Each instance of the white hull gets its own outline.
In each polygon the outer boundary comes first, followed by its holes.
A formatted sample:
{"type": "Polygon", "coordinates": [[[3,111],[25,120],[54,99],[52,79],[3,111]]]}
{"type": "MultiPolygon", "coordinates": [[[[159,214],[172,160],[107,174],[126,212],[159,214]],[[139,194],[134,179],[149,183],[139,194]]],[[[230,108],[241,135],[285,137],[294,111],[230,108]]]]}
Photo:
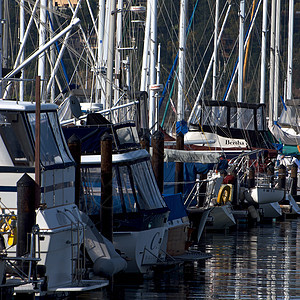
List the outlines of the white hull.
{"type": "Polygon", "coordinates": [[[209,216],[212,217],[212,223],[206,225],[206,228],[211,229],[217,229],[215,230],[221,229],[225,229],[236,224],[236,221],[233,215],[232,210],[230,205],[224,205],[220,206],[214,206],[210,212],[209,216]]]}
{"type": "Polygon", "coordinates": [[[266,187],[262,187],[258,186],[260,187],[256,187],[245,190],[244,194],[247,201],[251,203],[263,204],[272,203],[278,202],[282,200],[284,196],[285,191],[281,189],[277,189],[266,187]]]}
{"type": "Polygon", "coordinates": [[[240,139],[220,136],[214,133],[207,132],[203,133],[198,131],[190,131],[186,133],[185,138],[185,142],[189,142],[190,144],[194,144],[200,146],[209,146],[213,149],[216,148],[220,148],[226,150],[226,148],[238,148],[246,150],[248,149],[248,143],[244,140],[246,139],[240,139]]]}
{"type": "Polygon", "coordinates": [[[163,226],[147,230],[132,232],[114,232],[113,237],[113,243],[116,249],[120,250],[125,257],[127,261],[127,267],[125,271],[127,273],[139,273],[144,274],[150,271],[153,266],[158,263],[158,257],[160,257],[160,251],[164,237],[167,227],[163,226]]]}

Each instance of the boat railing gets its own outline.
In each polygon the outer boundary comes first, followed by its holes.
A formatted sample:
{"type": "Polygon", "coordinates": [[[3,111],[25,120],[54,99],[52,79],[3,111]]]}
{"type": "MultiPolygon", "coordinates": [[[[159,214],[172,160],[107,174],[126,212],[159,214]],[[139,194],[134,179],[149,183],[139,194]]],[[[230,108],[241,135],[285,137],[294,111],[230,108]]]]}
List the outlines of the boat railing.
{"type": "Polygon", "coordinates": [[[38,225],[34,225],[30,234],[30,248],[29,255],[26,255],[17,257],[9,256],[4,252],[1,258],[5,261],[8,266],[9,273],[13,276],[12,279],[14,283],[10,282],[13,285],[22,285],[32,283],[34,289],[38,289],[38,284],[41,284],[43,282],[42,278],[38,279],[37,265],[40,260],[41,262],[40,249],[40,240],[39,227],[38,225]],[[28,270],[28,272],[25,271],[28,270]]]}

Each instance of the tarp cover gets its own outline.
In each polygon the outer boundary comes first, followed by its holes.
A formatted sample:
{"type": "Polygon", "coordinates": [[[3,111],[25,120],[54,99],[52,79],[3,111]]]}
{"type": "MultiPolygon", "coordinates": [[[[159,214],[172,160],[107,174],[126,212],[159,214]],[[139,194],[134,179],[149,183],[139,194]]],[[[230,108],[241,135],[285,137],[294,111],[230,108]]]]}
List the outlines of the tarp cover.
{"type": "Polygon", "coordinates": [[[164,149],[164,161],[167,162],[186,162],[205,163],[203,164],[210,163],[217,163],[221,153],[215,153],[200,151],[184,150],[168,149],[164,149]]]}

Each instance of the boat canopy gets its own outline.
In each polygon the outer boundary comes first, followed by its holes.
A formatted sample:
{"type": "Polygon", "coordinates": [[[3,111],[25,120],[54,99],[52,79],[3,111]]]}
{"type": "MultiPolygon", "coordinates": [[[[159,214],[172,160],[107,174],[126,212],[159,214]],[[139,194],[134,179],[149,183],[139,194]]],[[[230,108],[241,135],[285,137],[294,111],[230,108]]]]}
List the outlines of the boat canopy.
{"type": "Polygon", "coordinates": [[[249,130],[262,131],[266,129],[264,117],[265,104],[253,104],[239,103],[224,101],[221,102],[217,101],[203,101],[200,107],[198,115],[194,115],[191,120],[191,126],[196,125],[197,127],[200,123],[203,126],[207,125],[208,126],[215,127],[215,126],[224,128],[249,130]]]}
{"type": "MultiPolygon", "coordinates": [[[[126,153],[120,154],[114,154],[112,159],[113,163],[113,179],[112,183],[114,214],[120,213],[137,212],[141,210],[149,210],[167,207],[159,191],[151,165],[149,153],[145,150],[137,150],[126,153]]],[[[84,188],[84,195],[81,203],[82,209],[90,215],[99,214],[101,195],[101,159],[100,155],[83,155],[81,161],[82,169],[81,167],[82,180],[84,188]]]]}

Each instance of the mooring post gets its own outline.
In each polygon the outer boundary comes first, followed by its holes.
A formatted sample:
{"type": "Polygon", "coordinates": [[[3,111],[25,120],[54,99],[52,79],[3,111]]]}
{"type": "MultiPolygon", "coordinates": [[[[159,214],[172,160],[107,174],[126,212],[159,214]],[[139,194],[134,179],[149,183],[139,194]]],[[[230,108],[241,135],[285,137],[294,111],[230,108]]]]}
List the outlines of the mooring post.
{"type": "Polygon", "coordinates": [[[35,207],[36,183],[29,175],[25,173],[20,179],[17,183],[17,238],[16,253],[18,257],[22,256],[30,251],[29,247],[30,243],[30,236],[32,229],[36,222],[35,207]]]}
{"type": "Polygon", "coordinates": [[[108,240],[113,241],[113,213],[112,190],[112,136],[106,132],[101,139],[101,203],[100,214],[101,232],[108,240]]]}
{"type": "Polygon", "coordinates": [[[152,139],[151,141],[153,150],[152,159],[152,165],[154,173],[160,192],[163,193],[164,177],[164,136],[162,132],[158,130],[152,135],[152,139]]]}
{"type": "MultiPolygon", "coordinates": [[[[175,194],[178,193],[182,193],[183,195],[184,189],[184,184],[182,183],[184,179],[184,175],[183,168],[184,164],[181,162],[176,162],[175,165],[175,194]]],[[[176,136],[176,149],[179,150],[183,150],[184,148],[184,136],[182,132],[179,132],[176,136]]]]}
{"type": "Polygon", "coordinates": [[[149,153],[150,145],[150,133],[148,129],[141,129],[141,135],[140,140],[141,148],[147,150],[149,153]]]}
{"type": "Polygon", "coordinates": [[[247,179],[248,188],[253,188],[255,185],[255,169],[252,165],[250,168],[249,166],[248,173],[248,181],[247,179]]]}
{"type": "Polygon", "coordinates": [[[75,203],[79,208],[80,194],[80,189],[81,183],[80,185],[81,179],[81,173],[80,169],[81,165],[81,142],[79,138],[74,134],[68,139],[68,146],[71,154],[76,164],[75,169],[75,203]]]}
{"type": "Polygon", "coordinates": [[[291,177],[292,181],[291,188],[291,195],[295,198],[297,195],[297,174],[298,168],[297,164],[293,163],[292,167],[291,168],[291,177]]]}
{"type": "Polygon", "coordinates": [[[284,189],[286,188],[286,167],[284,165],[280,165],[278,171],[278,184],[279,188],[284,189]]]}
{"type": "Polygon", "coordinates": [[[267,175],[269,179],[269,182],[272,188],[274,185],[274,173],[275,173],[274,169],[274,165],[271,164],[267,166],[267,175]]]}

